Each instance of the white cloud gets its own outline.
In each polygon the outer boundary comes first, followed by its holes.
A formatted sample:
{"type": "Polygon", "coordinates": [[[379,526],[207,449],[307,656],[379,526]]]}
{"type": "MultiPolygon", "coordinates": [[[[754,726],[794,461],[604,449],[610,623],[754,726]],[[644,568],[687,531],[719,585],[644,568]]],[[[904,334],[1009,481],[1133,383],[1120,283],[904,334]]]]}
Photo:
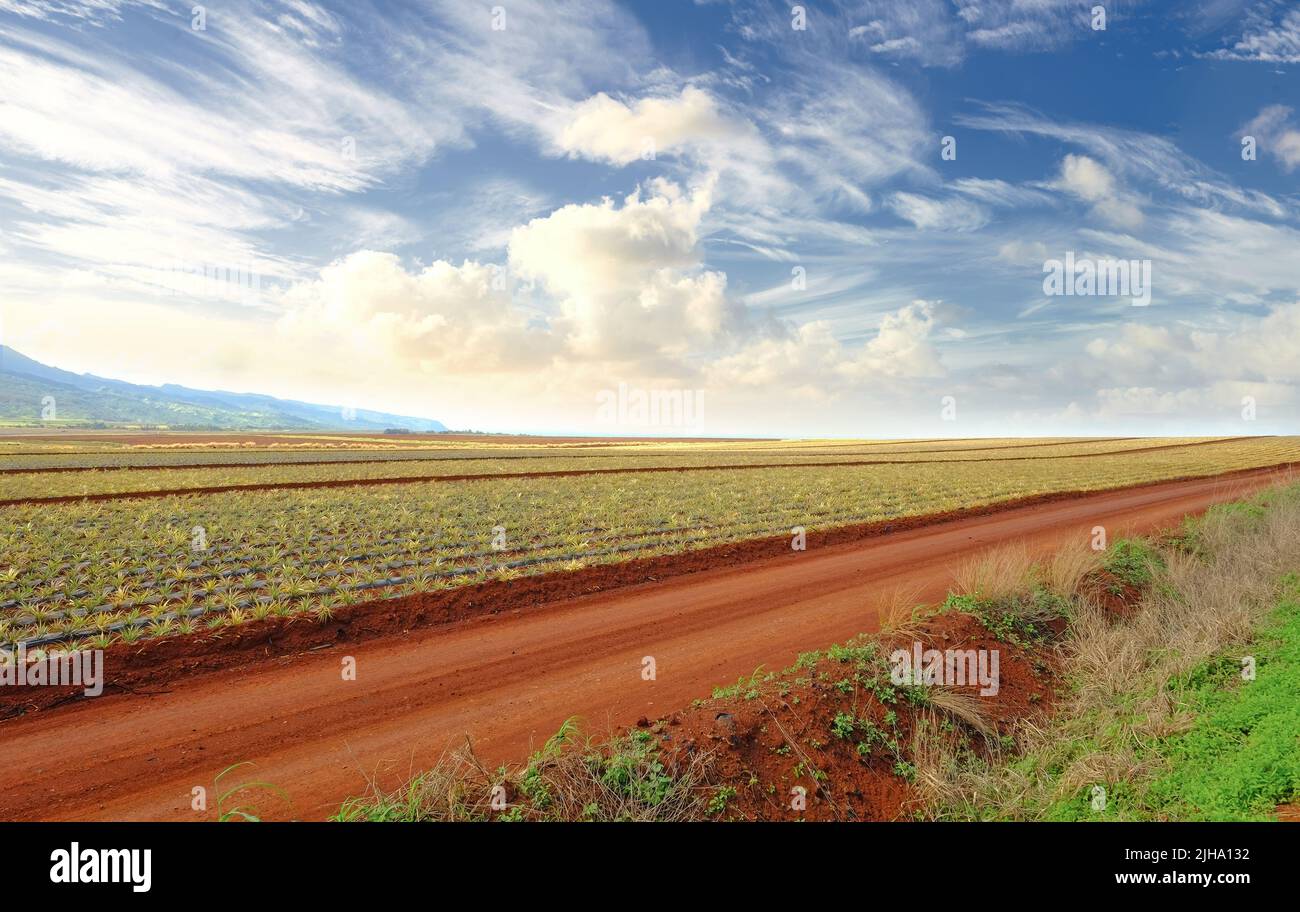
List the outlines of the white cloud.
{"type": "Polygon", "coordinates": [[[950,183],[951,189],[977,200],[993,205],[1010,208],[1025,208],[1044,205],[1051,205],[1053,201],[1050,195],[1038,189],[1009,183],[1000,179],[960,178],[950,183]]]}
{"type": "Polygon", "coordinates": [[[1242,129],[1244,135],[1254,135],[1262,151],[1278,160],[1285,171],[1290,172],[1300,165],[1300,130],[1293,126],[1291,122],[1292,108],[1279,104],[1265,107],[1249,122],[1242,129]]]}
{"type": "MultiPolygon", "coordinates": [[[[1054,122],[1023,106],[1014,104],[980,104],[975,110],[958,114],[953,118],[959,125],[1005,133],[1043,136],[1078,146],[1106,167],[1117,178],[1134,185],[1151,185],[1168,190],[1187,202],[1208,206],[1225,204],[1277,218],[1285,214],[1287,207],[1263,192],[1242,190],[1182,152],[1174,143],[1160,136],[1106,126],[1054,122]]],[[[1134,212],[1121,210],[1110,213],[1120,219],[1131,218],[1134,212]]]]}
{"type": "Polygon", "coordinates": [[[196,176],[188,179],[185,193],[174,192],[171,187],[112,176],[91,175],[52,180],[0,178],[0,196],[17,202],[20,214],[11,221],[10,237],[28,247],[95,270],[107,279],[128,279],[148,284],[158,278],[150,274],[184,265],[240,267],[267,279],[293,277],[299,265],[286,258],[263,253],[245,233],[270,228],[292,218],[291,211],[255,193],[196,176]]]}
{"type": "MultiPolygon", "coordinates": [[[[277,231],[311,225],[316,237],[337,237],[344,225],[353,229],[352,248],[409,243],[420,234],[405,217],[345,198],[370,191],[445,149],[470,145],[472,130],[493,117],[508,129],[544,137],[556,112],[589,95],[594,82],[614,83],[649,54],[638,22],[611,4],[520,0],[510,5],[511,28],[493,32],[489,12],[447,0],[435,0],[428,9],[394,6],[382,12],[344,7],[331,12],[304,0],[284,4],[271,11],[255,0],[235,0],[209,12],[204,30],[191,30],[189,11],[155,3],[71,1],[48,4],[9,3],[10,12],[105,25],[114,39],[88,42],[80,31],[20,27],[7,31],[0,52],[0,93],[6,100],[0,122],[0,207],[9,199],[22,209],[13,237],[27,246],[22,254],[58,257],[104,271],[109,277],[135,277],[162,261],[244,264],[265,277],[306,277],[306,264],[268,253],[277,231]],[[151,55],[133,52],[135,42],[148,43],[151,55]]],[[[485,209],[461,223],[471,250],[494,236],[498,249],[506,240],[485,209]]]]}
{"type": "MultiPolygon", "coordinates": [[[[824,15],[841,17],[849,21],[848,37],[864,43],[870,53],[894,59],[910,58],[925,66],[954,66],[963,62],[970,49],[1015,52],[1046,51],[1092,37],[1091,10],[1094,4],[1069,0],[954,0],[914,0],[904,3],[887,0],[858,0],[830,4],[824,15]]],[[[1114,17],[1141,0],[1131,0],[1122,7],[1107,4],[1108,16],[1114,17]]]]}
{"type": "Polygon", "coordinates": [[[343,211],[339,230],[340,240],[349,250],[362,249],[390,249],[410,245],[423,238],[423,230],[414,221],[398,214],[366,206],[354,206],[343,211]]]}
{"type": "Polygon", "coordinates": [[[697,263],[696,243],[699,224],[711,201],[709,187],[698,188],[689,195],[670,182],[654,181],[646,198],[638,188],[618,206],[609,197],[596,204],[570,204],[513,230],[510,242],[511,267],[522,279],[542,281],[550,292],[561,297],[596,296],[610,289],[624,290],[637,286],[648,273],[666,267],[687,267],[697,263]]]}
{"type": "Polygon", "coordinates": [[[1171,213],[1159,223],[1164,244],[1141,244],[1123,236],[1112,238],[1099,234],[1097,239],[1133,256],[1148,256],[1154,262],[1154,285],[1161,296],[1195,295],[1247,304],[1264,304],[1273,295],[1300,295],[1300,267],[1292,253],[1300,247],[1300,231],[1285,225],[1276,225],[1205,209],[1183,208],[1171,213]]]}
{"type": "Polygon", "coordinates": [[[972,231],[984,226],[989,220],[988,215],[982,207],[967,200],[956,198],[938,200],[907,192],[896,192],[889,197],[890,208],[898,215],[921,230],[952,231],[959,232],[972,231]]]}
{"type": "MultiPolygon", "coordinates": [[[[959,16],[968,27],[966,38],[973,44],[983,48],[1016,52],[1049,50],[1091,35],[1091,10],[1093,5],[1072,0],[956,0],[959,16]]],[[[1107,5],[1108,16],[1117,12],[1113,6],[1107,5]]]]}
{"type": "Polygon", "coordinates": [[[559,350],[559,340],[545,331],[529,325],[527,313],[513,306],[499,269],[468,260],[459,267],[441,260],[415,273],[405,269],[395,255],[362,250],[324,268],[316,280],[297,284],[286,292],[281,302],[287,312],[276,325],[276,334],[297,350],[341,351],[361,363],[373,363],[452,374],[525,371],[545,365],[559,350]]]}
{"type": "Polygon", "coordinates": [[[1132,195],[1123,193],[1108,170],[1098,162],[1086,156],[1067,154],[1062,162],[1058,187],[1093,205],[1094,213],[1109,223],[1122,227],[1129,228],[1140,226],[1143,221],[1142,212],[1132,200],[1132,195]]]}
{"type": "MultiPolygon", "coordinates": [[[[847,11],[841,3],[810,10],[811,27],[791,41],[789,9],[778,5],[734,4],[731,8],[736,30],[746,42],[729,59],[727,78],[744,86],[744,117],[759,129],[770,153],[763,157],[750,152],[749,186],[758,189],[743,201],[768,222],[779,222],[793,211],[802,219],[828,222],[837,214],[857,215],[874,209],[876,188],[901,175],[934,182],[928,147],[931,132],[923,108],[902,84],[884,75],[880,69],[860,62],[863,32],[854,37],[853,30],[875,6],[863,3],[847,11]],[[767,173],[762,182],[752,179],[757,166],[767,173]]],[[[899,5],[878,3],[883,17],[899,5]]]]}
{"type": "Polygon", "coordinates": [[[50,21],[65,19],[101,26],[105,21],[120,19],[122,7],[139,6],[162,8],[161,0],[0,0],[0,12],[7,12],[29,18],[50,21]]]}
{"type": "Polygon", "coordinates": [[[1108,171],[1094,160],[1084,156],[1067,155],[1062,163],[1061,183],[1063,187],[1080,198],[1090,202],[1097,202],[1115,194],[1115,183],[1108,171]]]}
{"type": "Polygon", "coordinates": [[[938,309],[934,303],[922,300],[917,300],[884,317],[877,336],[865,344],[862,354],[841,367],[841,372],[857,380],[868,380],[882,376],[894,378],[928,378],[944,376],[945,371],[938,354],[930,340],[939,321],[938,309]]]}
{"type": "Polygon", "coordinates": [[[1041,266],[1048,257],[1048,248],[1042,241],[1024,241],[1018,240],[1005,243],[998,248],[997,258],[1016,265],[1032,265],[1036,267],[1041,266]]]}
{"type": "Polygon", "coordinates": [[[643,98],[629,105],[600,93],[574,106],[570,119],[559,132],[555,143],[566,153],[599,159],[622,165],[643,158],[650,158],[682,147],[715,143],[742,132],[741,128],[724,118],[715,99],[705,91],[687,85],[678,96],[643,98]]]}
{"type": "Polygon", "coordinates": [[[197,72],[179,69],[162,80],[128,57],[93,56],[77,46],[55,39],[25,34],[14,46],[0,48],[0,92],[6,97],[6,117],[0,120],[0,133],[12,151],[97,172],[131,173],[181,186],[185,175],[216,175],[328,191],[356,190],[370,185],[381,172],[426,153],[440,140],[453,138],[444,121],[418,119],[393,97],[354,81],[344,69],[283,40],[274,25],[249,15],[215,18],[207,32],[180,31],[172,40],[187,41],[246,75],[249,91],[223,95],[221,104],[213,104],[216,88],[197,72]],[[356,161],[344,155],[343,142],[348,136],[355,140],[356,161]]]}
{"type": "Polygon", "coordinates": [[[934,303],[918,299],[884,316],[875,335],[859,349],[852,349],[837,340],[828,321],[813,321],[776,336],[762,338],[711,365],[708,374],[711,385],[722,387],[734,385],[793,391],[820,398],[855,389],[871,388],[880,383],[901,383],[945,376],[947,372],[931,339],[939,323],[940,308],[934,303]]]}
{"type": "Polygon", "coordinates": [[[1221,48],[1202,56],[1226,60],[1289,64],[1300,63],[1300,10],[1293,7],[1284,13],[1276,23],[1257,14],[1253,15],[1237,41],[1229,47],[1221,48]]]}
{"type": "Polygon", "coordinates": [[[518,227],[509,235],[508,268],[472,261],[455,264],[442,260],[412,270],[393,254],[362,249],[323,268],[317,277],[295,283],[273,301],[284,314],[275,325],[275,343],[289,351],[318,351],[325,362],[374,363],[393,375],[428,373],[449,376],[489,373],[527,375],[545,367],[553,381],[584,374],[584,365],[619,364],[624,372],[690,373],[682,359],[720,344],[744,328],[745,308],[728,296],[726,274],[701,268],[697,246],[699,222],[711,203],[707,184],[687,194],[670,182],[656,181],[617,204],[608,199],[596,204],[570,204],[518,227]]]}
{"type": "Polygon", "coordinates": [[[869,20],[862,24],[850,26],[848,36],[864,43],[870,53],[892,59],[911,58],[925,66],[955,66],[962,61],[964,54],[960,26],[953,16],[947,0],[914,0],[908,3],[899,3],[877,0],[869,0],[849,7],[847,17],[852,21],[869,20]]]}
{"type": "Polygon", "coordinates": [[[1224,380],[1300,384],[1300,362],[1294,355],[1300,348],[1300,302],[1275,307],[1262,317],[1240,317],[1235,324],[1216,331],[1178,326],[1125,325],[1116,339],[1094,339],[1085,349],[1091,357],[1102,363],[1110,375],[1120,378],[1152,378],[1155,370],[1182,383],[1203,385],[1224,380]]]}
{"type": "Polygon", "coordinates": [[[1300,166],[1300,131],[1291,130],[1278,137],[1274,147],[1275,154],[1283,161],[1285,170],[1289,172],[1300,166]]]}
{"type": "Polygon", "coordinates": [[[538,283],[561,304],[559,323],[571,333],[571,346],[586,357],[626,358],[649,354],[680,355],[701,344],[715,340],[739,322],[741,307],[727,299],[725,274],[702,269],[697,245],[699,224],[712,202],[712,185],[706,184],[685,195],[676,184],[657,179],[644,199],[640,189],[627,197],[619,208],[608,198],[597,204],[570,204],[512,231],[508,257],[513,273],[525,281],[538,283]]]}

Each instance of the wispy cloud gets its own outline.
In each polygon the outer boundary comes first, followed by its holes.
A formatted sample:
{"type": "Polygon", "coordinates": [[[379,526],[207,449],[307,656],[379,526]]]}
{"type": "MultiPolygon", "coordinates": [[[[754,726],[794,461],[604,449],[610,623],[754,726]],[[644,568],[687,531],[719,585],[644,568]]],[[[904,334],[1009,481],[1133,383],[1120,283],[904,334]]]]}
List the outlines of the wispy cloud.
{"type": "MultiPolygon", "coordinates": [[[[941,395],[962,397],[963,432],[1004,431],[1013,414],[1040,431],[1159,415],[1173,422],[1220,408],[1241,390],[1281,404],[1297,384],[1278,354],[1291,343],[1300,288],[1298,199],[1285,182],[1300,162],[1300,137],[1285,99],[1240,83],[1241,109],[1179,118],[1159,80],[1133,82],[1134,103],[1108,107],[1082,93],[1037,92],[1047,52],[1092,39],[1091,4],[1048,0],[807,3],[800,23],[787,3],[702,4],[689,41],[658,6],[582,0],[513,0],[503,8],[452,1],[233,0],[208,6],[200,29],[188,3],[0,0],[0,286],[7,332],[75,366],[201,385],[235,385],[304,398],[359,398],[481,426],[519,427],[519,414],[582,421],[594,389],[622,380],[706,385],[731,431],[853,431],[866,416],[886,416],[891,432],[928,431],[941,395]],[[1063,254],[1152,260],[1153,303],[1043,295],[1043,261],[1063,254]],[[242,266],[263,280],[253,304],[158,280],[172,262],[242,266]],[[1232,127],[1246,118],[1264,164],[1241,163],[1232,127]],[[941,158],[941,138],[959,133],[961,159],[941,158]],[[446,412],[423,401],[434,393],[450,399],[446,412]]],[[[1174,21],[1173,38],[1222,48],[1213,60],[1179,59],[1200,73],[1275,73],[1222,60],[1288,61],[1297,13],[1277,3],[1224,0],[1174,21]]],[[[1107,5],[1111,34],[1077,60],[1082,81],[1110,64],[1103,52],[1153,24],[1128,2],[1107,5]]],[[[1164,66],[1158,40],[1124,60],[1139,73],[1164,66]]]]}
{"type": "Polygon", "coordinates": [[[1266,2],[1254,5],[1247,13],[1244,24],[1235,40],[1227,46],[1205,52],[1202,56],[1212,59],[1283,64],[1300,63],[1300,10],[1290,3],[1266,2]]]}

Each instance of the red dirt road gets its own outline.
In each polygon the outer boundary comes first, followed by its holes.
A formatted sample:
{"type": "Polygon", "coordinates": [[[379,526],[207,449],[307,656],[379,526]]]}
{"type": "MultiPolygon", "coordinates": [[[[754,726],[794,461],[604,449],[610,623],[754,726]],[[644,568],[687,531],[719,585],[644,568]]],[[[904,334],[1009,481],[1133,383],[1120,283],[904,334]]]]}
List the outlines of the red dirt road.
{"type": "Polygon", "coordinates": [[[571,715],[581,715],[592,732],[659,717],[758,667],[785,667],[803,650],[820,648],[876,626],[876,605],[898,589],[923,601],[942,598],[957,567],[985,548],[1023,541],[1034,553],[1090,539],[1092,526],[1105,525],[1111,537],[1176,524],[1185,516],[1287,477],[1279,471],[1232,479],[1203,479],[1093,495],[906,531],[862,541],[600,593],[523,613],[484,617],[444,627],[271,660],[265,666],[213,673],[174,683],[164,693],[110,695],[0,723],[0,819],[198,820],[215,817],[216,775],[236,762],[253,761],[219,785],[262,779],[288,792],[293,808],[266,797],[256,802],[266,816],[322,819],[344,798],[364,791],[369,776],[390,787],[434,761],[444,746],[469,734],[486,761],[520,760],[571,715]],[[191,810],[191,789],[204,785],[210,800],[206,814],[191,810]],[[339,669],[346,654],[356,658],[357,680],[344,682],[339,669]],[[644,656],[655,657],[657,680],[641,678],[644,656]]]}

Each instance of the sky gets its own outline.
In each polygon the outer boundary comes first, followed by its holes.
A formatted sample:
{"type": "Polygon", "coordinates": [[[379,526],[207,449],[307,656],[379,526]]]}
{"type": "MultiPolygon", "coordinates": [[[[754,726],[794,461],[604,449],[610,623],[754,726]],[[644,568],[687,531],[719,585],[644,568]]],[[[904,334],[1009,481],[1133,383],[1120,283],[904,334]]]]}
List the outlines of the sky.
{"type": "Polygon", "coordinates": [[[533,433],[883,437],[1300,433],[1300,3],[1265,0],[1189,2],[1002,0],[807,2],[476,0],[265,0],[0,0],[0,341],[47,364],[128,380],[247,391],[435,418],[454,428],[533,433]]]}

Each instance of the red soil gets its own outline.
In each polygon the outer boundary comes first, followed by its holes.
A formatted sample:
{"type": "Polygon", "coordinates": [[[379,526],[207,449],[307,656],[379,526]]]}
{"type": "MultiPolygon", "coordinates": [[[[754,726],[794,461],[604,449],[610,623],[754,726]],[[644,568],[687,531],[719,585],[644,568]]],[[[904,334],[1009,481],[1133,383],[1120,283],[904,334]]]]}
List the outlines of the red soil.
{"type": "Polygon", "coordinates": [[[786,539],[732,546],[701,554],[600,568],[353,608],[328,624],[249,625],[206,637],[160,641],[107,654],[107,693],[0,723],[0,817],[7,819],[204,819],[190,808],[192,787],[205,786],[230,765],[251,760],[253,776],[284,789],[293,803],[282,815],[319,819],[333,812],[342,798],[365,791],[367,776],[389,789],[434,760],[450,741],[470,734],[481,756],[490,763],[519,759],[575,714],[597,730],[661,716],[758,667],[785,668],[801,651],[874,630],[881,600],[900,590],[923,602],[942,599],[959,564],[991,546],[1022,541],[1031,555],[1090,538],[1092,526],[1103,523],[1114,537],[1174,525],[1187,515],[1287,478],[1283,471],[1260,472],[1113,491],[966,516],[864,539],[846,531],[810,537],[808,552],[790,553],[786,539]],[[356,658],[357,679],[345,682],[340,673],[344,657],[356,658]],[[644,656],[656,658],[657,680],[640,677],[644,656]]]}
{"type": "MultiPolygon", "coordinates": [[[[744,694],[706,700],[653,726],[666,748],[672,765],[695,753],[709,752],[720,782],[735,784],[736,794],[721,815],[723,819],[774,820],[904,820],[921,806],[919,796],[906,777],[895,768],[898,756],[884,744],[874,743],[866,754],[856,749],[859,733],[837,738],[832,727],[837,714],[849,713],[858,725],[867,720],[876,731],[896,737],[906,757],[925,711],[896,696],[889,705],[855,681],[853,665],[825,656],[809,668],[760,685],[744,694]],[[804,788],[805,808],[793,805],[796,788],[804,788]]],[[[917,633],[883,638],[880,655],[887,656],[896,648],[911,649],[914,635],[924,649],[995,650],[1000,654],[998,693],[978,698],[978,710],[991,727],[990,738],[1010,733],[1014,722],[1046,711],[1054,700],[1052,669],[1036,667],[1036,656],[1021,647],[998,640],[973,616],[953,613],[932,617],[917,633]]],[[[989,749],[981,737],[975,734],[971,742],[975,750],[989,749]]],[[[978,685],[951,688],[978,697],[978,685]]],[[[948,718],[940,711],[934,721],[948,718]]],[[[960,737],[960,725],[950,737],[960,737]]]]}

